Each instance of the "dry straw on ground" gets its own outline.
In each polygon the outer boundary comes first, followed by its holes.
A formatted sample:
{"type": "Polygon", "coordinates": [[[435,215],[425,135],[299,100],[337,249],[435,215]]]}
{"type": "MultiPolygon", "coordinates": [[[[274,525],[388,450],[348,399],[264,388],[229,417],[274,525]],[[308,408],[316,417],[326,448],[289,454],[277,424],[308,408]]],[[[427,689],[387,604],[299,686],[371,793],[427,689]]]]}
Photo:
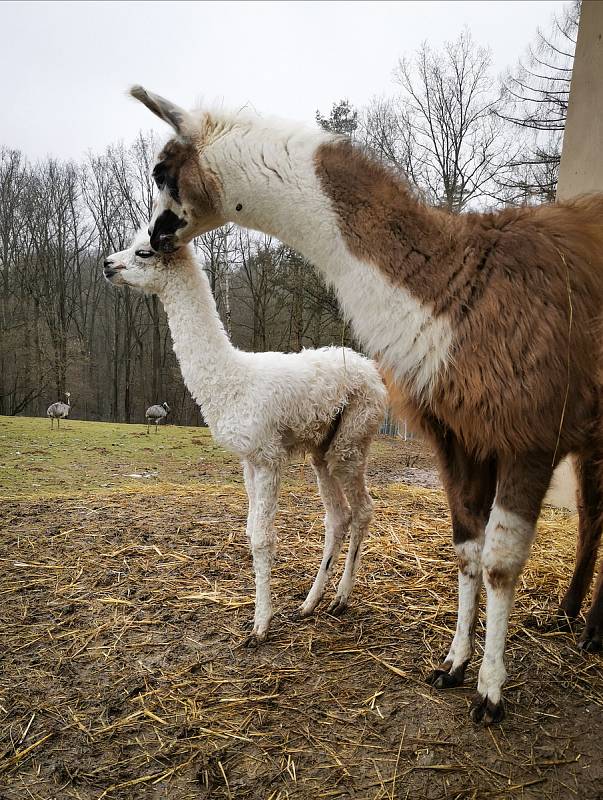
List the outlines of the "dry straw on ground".
{"type": "Polygon", "coordinates": [[[528,615],[545,620],[567,584],[573,561],[575,521],[559,511],[545,512],[533,558],[523,577],[509,638],[508,720],[492,730],[474,727],[466,716],[479,661],[469,671],[467,689],[437,692],[423,684],[424,673],[442,658],[454,629],[456,589],[447,510],[441,492],[399,485],[375,486],[376,514],[352,606],[341,620],[323,614],[299,623],[291,617],[311,583],[322,546],[321,511],[314,487],[291,484],[278,519],[280,542],[273,589],[278,608],[267,645],[251,651],[240,646],[253,615],[253,575],[244,535],[245,499],[241,484],[181,488],[157,486],[126,494],[6,503],[2,509],[2,683],[0,749],[0,798],[87,800],[235,798],[430,798],[600,798],[603,784],[603,660],[578,652],[573,634],[543,633],[523,624],[528,615]]]}

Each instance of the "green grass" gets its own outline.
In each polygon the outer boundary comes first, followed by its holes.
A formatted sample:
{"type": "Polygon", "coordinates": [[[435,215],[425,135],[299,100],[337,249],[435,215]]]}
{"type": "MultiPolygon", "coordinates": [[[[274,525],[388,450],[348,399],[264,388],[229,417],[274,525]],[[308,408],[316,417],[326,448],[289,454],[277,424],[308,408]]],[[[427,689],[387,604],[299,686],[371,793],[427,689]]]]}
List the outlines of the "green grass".
{"type": "Polygon", "coordinates": [[[148,436],[143,425],[77,421],[69,420],[62,422],[59,430],[51,430],[49,420],[41,418],[13,417],[0,417],[0,498],[53,497],[80,493],[110,493],[116,490],[167,483],[180,485],[217,478],[240,481],[240,468],[237,460],[215,444],[207,428],[161,426],[157,434],[153,430],[148,436]]]}

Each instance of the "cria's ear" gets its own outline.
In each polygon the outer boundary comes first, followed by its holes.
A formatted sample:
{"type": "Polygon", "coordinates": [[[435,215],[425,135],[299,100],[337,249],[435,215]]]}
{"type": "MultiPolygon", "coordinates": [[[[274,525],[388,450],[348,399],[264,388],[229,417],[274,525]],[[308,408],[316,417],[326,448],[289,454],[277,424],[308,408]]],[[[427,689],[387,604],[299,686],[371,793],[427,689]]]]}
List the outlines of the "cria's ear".
{"type": "Polygon", "coordinates": [[[149,92],[139,85],[131,86],[130,95],[142,103],[157,116],[167,123],[179,134],[183,134],[185,125],[189,118],[188,112],[164,98],[156,94],[149,92]]]}

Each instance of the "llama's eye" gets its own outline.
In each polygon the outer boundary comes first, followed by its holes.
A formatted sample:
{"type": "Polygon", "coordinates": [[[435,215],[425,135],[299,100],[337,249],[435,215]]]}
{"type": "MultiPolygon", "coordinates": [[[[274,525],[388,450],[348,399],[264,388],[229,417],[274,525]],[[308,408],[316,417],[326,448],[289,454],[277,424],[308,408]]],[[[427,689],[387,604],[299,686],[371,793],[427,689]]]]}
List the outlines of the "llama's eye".
{"type": "Polygon", "coordinates": [[[134,252],[136,256],[144,259],[152,257],[154,255],[154,251],[150,250],[145,250],[141,249],[134,252]]]}

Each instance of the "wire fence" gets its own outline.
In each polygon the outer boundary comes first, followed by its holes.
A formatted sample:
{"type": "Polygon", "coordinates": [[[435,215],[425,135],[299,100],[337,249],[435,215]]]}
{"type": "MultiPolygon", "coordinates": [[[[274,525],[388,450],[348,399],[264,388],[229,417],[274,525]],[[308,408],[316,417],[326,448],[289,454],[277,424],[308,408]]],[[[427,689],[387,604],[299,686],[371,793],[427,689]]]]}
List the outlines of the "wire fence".
{"type": "Polygon", "coordinates": [[[406,420],[399,420],[388,410],[380,428],[380,433],[387,436],[403,438],[405,441],[416,438],[415,437],[414,433],[408,429],[406,420]]]}

